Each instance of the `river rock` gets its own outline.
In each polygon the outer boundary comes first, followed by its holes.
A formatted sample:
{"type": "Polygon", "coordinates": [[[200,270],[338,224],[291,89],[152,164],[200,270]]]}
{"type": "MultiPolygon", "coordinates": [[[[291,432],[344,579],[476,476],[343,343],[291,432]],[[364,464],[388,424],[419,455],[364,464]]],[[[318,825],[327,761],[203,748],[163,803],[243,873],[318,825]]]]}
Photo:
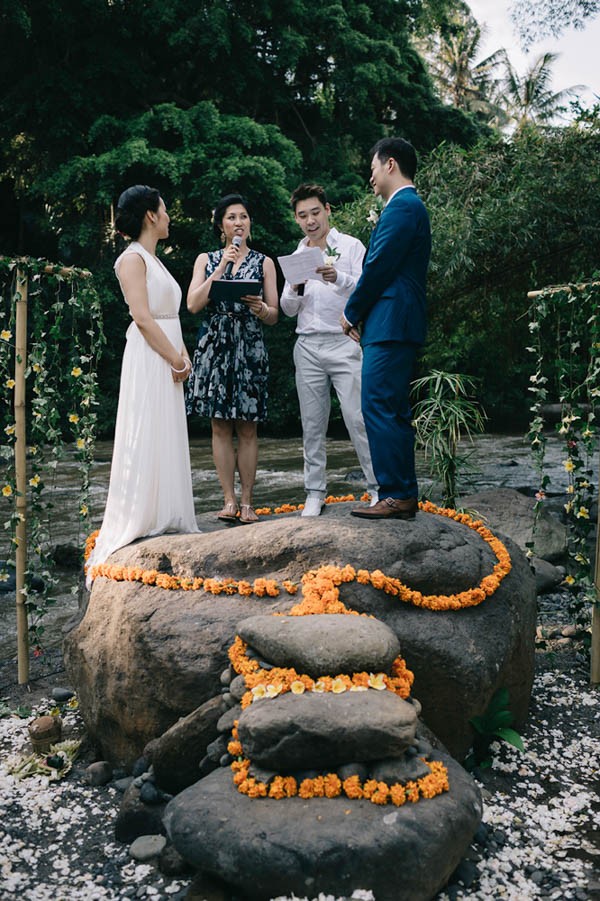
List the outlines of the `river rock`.
{"type": "Polygon", "coordinates": [[[238,734],[246,756],[259,766],[288,771],[301,768],[335,767],[358,760],[365,761],[385,757],[399,757],[414,740],[417,724],[417,715],[414,707],[390,691],[369,689],[363,692],[345,692],[341,694],[304,692],[301,696],[287,693],[276,698],[256,702],[242,712],[238,724],[238,734]]]}
{"type": "Polygon", "coordinates": [[[351,674],[357,672],[390,672],[392,663],[400,653],[400,647],[397,637],[383,622],[365,617],[337,615],[303,616],[262,616],[255,616],[238,623],[237,630],[240,637],[269,662],[279,667],[291,667],[314,678],[325,675],[351,674]]]}
{"type": "Polygon", "coordinates": [[[527,544],[533,541],[533,551],[535,555],[550,562],[558,562],[565,557],[566,549],[566,530],[564,525],[554,516],[542,507],[535,522],[534,508],[537,501],[512,488],[496,488],[471,494],[461,498],[461,507],[473,511],[485,521],[489,528],[511,538],[523,551],[527,553],[527,544]]]}
{"type": "Polygon", "coordinates": [[[480,793],[472,779],[453,759],[435,753],[448,766],[450,791],[439,796],[397,808],[392,805],[380,806],[365,800],[315,798],[307,801],[297,797],[278,801],[249,798],[235,790],[230,771],[219,769],[180,794],[167,805],[164,821],[169,837],[181,855],[201,871],[221,878],[253,901],[265,901],[280,896],[315,897],[321,893],[335,897],[350,896],[357,889],[370,890],[378,901],[429,901],[445,883],[468,847],[481,819],[480,793]]]}
{"type": "Polygon", "coordinates": [[[414,781],[425,776],[430,772],[429,768],[421,758],[416,756],[404,757],[397,759],[391,758],[376,761],[370,764],[369,769],[369,777],[378,781],[382,781],[389,785],[400,783],[404,784],[409,781],[414,781]]]}
{"type": "Polygon", "coordinates": [[[155,779],[162,789],[175,794],[199,779],[198,769],[200,762],[206,754],[207,746],[217,738],[216,722],[222,714],[222,699],[218,696],[206,702],[186,717],[180,719],[154,743],[152,757],[155,779]]]}
{"type": "MultiPolygon", "coordinates": [[[[64,655],[70,683],[76,688],[88,734],[104,758],[126,766],[137,758],[147,743],[221,691],[220,676],[228,664],[227,654],[238,622],[259,612],[286,612],[299,600],[282,592],[277,598],[213,595],[203,591],[169,591],[140,583],[99,578],[95,582],[84,618],[65,638],[64,655]]],[[[480,536],[466,526],[442,516],[419,512],[414,521],[367,521],[349,516],[352,504],[337,503],[316,519],[283,514],[255,525],[208,534],[158,536],[123,548],[113,554],[110,562],[190,576],[228,577],[249,580],[260,577],[299,582],[304,572],[331,563],[381,571],[426,594],[451,594],[472,587],[492,571],[496,559],[480,536]]],[[[357,582],[340,585],[340,597],[347,605],[385,622],[398,637],[404,658],[416,677],[413,689],[423,706],[422,717],[452,754],[462,757],[473,741],[469,718],[484,711],[497,688],[507,687],[517,729],[525,720],[533,677],[536,601],[534,580],[526,559],[514,544],[507,542],[514,568],[495,594],[477,607],[453,612],[434,612],[414,607],[357,582]]]]}

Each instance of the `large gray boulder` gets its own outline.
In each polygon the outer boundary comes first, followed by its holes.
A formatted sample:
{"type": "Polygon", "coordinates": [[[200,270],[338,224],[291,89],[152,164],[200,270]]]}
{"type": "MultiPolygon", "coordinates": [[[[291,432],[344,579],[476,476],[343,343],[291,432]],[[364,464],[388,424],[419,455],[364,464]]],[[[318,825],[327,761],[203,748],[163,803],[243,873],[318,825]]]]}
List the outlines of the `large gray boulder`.
{"type": "Polygon", "coordinates": [[[391,805],[379,806],[366,800],[350,800],[346,797],[302,799],[298,797],[280,800],[252,799],[238,792],[227,769],[219,769],[178,795],[167,806],[164,821],[168,833],[178,852],[198,869],[221,878],[253,901],[267,901],[278,896],[316,897],[320,893],[335,896],[350,896],[356,889],[371,890],[378,901],[429,901],[445,883],[466,851],[481,819],[481,802],[478,789],[468,774],[450,758],[437,752],[434,756],[448,767],[450,792],[399,807],[391,805]]]}
{"type": "Polygon", "coordinates": [[[536,556],[551,563],[559,562],[565,557],[567,531],[565,525],[556,517],[543,507],[538,511],[537,520],[534,510],[536,501],[515,489],[500,487],[471,494],[461,498],[461,506],[474,512],[484,520],[490,529],[496,530],[511,539],[526,553],[528,543],[533,542],[533,551],[536,556]]]}
{"type": "MultiPolygon", "coordinates": [[[[255,598],[166,590],[137,583],[96,580],[83,621],[65,637],[65,662],[72,684],[77,686],[82,714],[91,737],[111,762],[129,764],[139,756],[146,743],[221,691],[220,675],[227,664],[227,653],[239,622],[258,613],[287,612],[298,599],[282,593],[276,598],[255,598]]],[[[367,521],[349,517],[349,504],[335,504],[316,519],[281,515],[259,524],[207,534],[159,536],[116,551],[110,562],[175,573],[179,575],[253,580],[258,577],[299,580],[304,572],[331,563],[381,571],[426,594],[453,594],[475,586],[492,571],[496,559],[487,544],[470,528],[441,516],[419,512],[414,521],[367,521]]],[[[477,607],[453,612],[434,612],[409,605],[356,582],[340,585],[340,597],[351,608],[371,614],[388,625],[399,639],[402,655],[416,675],[412,693],[423,703],[422,718],[454,756],[463,757],[472,742],[469,718],[484,711],[497,688],[507,686],[518,726],[526,717],[533,676],[536,605],[534,580],[524,556],[513,543],[507,542],[514,567],[497,592],[477,607]]]]}

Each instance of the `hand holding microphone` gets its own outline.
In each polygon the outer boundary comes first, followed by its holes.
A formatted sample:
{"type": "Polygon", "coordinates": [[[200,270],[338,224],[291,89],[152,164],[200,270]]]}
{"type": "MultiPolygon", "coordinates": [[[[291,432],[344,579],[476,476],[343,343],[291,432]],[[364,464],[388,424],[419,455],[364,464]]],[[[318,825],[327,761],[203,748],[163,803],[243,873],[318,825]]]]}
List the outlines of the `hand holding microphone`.
{"type": "MultiPolygon", "coordinates": [[[[243,242],[243,238],[238,235],[234,235],[232,242],[232,247],[236,248],[238,251],[243,242]]],[[[234,264],[234,260],[229,260],[225,268],[224,273],[224,277],[230,277],[234,264]]]]}

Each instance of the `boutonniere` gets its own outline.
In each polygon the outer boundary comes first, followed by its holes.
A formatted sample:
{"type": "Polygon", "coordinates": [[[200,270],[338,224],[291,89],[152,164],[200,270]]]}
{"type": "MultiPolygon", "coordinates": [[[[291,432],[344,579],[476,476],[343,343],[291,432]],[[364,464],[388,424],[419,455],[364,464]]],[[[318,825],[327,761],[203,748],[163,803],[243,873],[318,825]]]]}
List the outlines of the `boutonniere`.
{"type": "Polygon", "coordinates": [[[369,212],[366,218],[369,223],[374,227],[377,225],[380,215],[380,211],[374,208],[372,208],[369,212]]]}
{"type": "Polygon", "coordinates": [[[340,253],[337,249],[333,248],[328,244],[326,244],[326,247],[323,253],[324,259],[324,264],[334,266],[340,257],[340,253]]]}

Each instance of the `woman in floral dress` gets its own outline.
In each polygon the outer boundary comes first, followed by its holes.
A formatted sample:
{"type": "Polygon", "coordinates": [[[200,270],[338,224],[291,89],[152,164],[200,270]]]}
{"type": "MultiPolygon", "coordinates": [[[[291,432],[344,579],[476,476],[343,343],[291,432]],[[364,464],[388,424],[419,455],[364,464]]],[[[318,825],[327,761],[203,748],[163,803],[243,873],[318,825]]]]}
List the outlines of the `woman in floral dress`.
{"type": "Polygon", "coordinates": [[[211,418],[213,457],[224,496],[224,505],[217,518],[226,521],[257,522],[252,500],[258,456],[257,423],[266,419],[268,358],[263,336],[263,325],[274,325],[278,319],[278,298],[275,268],[272,260],[249,247],[251,220],[248,203],[240,194],[229,194],[218,201],[213,216],[213,228],[224,244],[223,250],[200,254],[196,260],[187,299],[188,309],[195,314],[206,308],[208,314],[201,329],[193,361],[186,402],[188,413],[211,418]],[[245,295],[240,299],[213,300],[210,296],[213,281],[228,280],[262,280],[262,294],[245,295]],[[240,475],[241,495],[239,509],[235,489],[235,466],[240,475]],[[237,455],[233,437],[237,436],[237,455]]]}

